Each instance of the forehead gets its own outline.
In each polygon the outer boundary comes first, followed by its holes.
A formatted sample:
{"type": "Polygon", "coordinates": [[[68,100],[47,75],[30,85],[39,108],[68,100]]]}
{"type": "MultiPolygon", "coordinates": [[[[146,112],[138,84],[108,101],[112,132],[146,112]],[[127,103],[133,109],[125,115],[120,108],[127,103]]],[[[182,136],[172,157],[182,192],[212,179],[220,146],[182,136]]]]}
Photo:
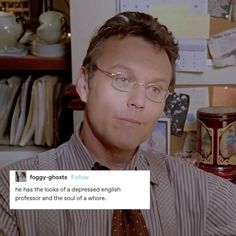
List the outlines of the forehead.
{"type": "Polygon", "coordinates": [[[152,77],[157,76],[166,79],[169,83],[171,79],[172,70],[170,61],[167,54],[164,50],[157,46],[155,46],[141,38],[132,36],[127,36],[126,38],[120,39],[116,37],[112,37],[108,39],[101,50],[101,52],[97,62],[99,66],[101,66],[106,69],[112,69],[118,67],[116,66],[127,68],[131,71],[140,76],[145,75],[152,77]]]}

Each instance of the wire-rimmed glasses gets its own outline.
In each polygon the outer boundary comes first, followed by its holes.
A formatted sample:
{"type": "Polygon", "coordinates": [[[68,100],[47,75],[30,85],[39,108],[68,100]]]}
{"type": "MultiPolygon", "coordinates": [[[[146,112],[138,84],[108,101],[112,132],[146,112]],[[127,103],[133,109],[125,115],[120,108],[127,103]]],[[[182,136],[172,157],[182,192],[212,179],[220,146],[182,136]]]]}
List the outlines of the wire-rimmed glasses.
{"type": "Polygon", "coordinates": [[[145,88],[145,94],[148,99],[152,101],[157,103],[161,103],[164,102],[170,93],[169,90],[164,89],[154,83],[147,84],[139,82],[133,78],[132,78],[126,74],[121,72],[118,72],[114,73],[106,71],[100,68],[96,65],[93,65],[93,67],[112,79],[112,85],[115,89],[120,91],[123,92],[129,92],[136,88],[138,86],[144,86],[145,88]]]}

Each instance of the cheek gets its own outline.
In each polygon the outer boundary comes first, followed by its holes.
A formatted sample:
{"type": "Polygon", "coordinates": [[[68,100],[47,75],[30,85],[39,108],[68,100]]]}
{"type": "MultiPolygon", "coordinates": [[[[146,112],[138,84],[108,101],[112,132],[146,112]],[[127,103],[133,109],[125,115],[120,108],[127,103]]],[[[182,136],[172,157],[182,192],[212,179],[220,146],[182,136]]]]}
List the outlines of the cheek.
{"type": "Polygon", "coordinates": [[[109,117],[113,116],[114,110],[118,109],[119,105],[118,98],[112,88],[106,88],[106,86],[100,86],[98,85],[97,87],[91,88],[88,94],[87,105],[87,109],[92,119],[99,119],[99,122],[101,122],[109,119],[109,117]]]}
{"type": "Polygon", "coordinates": [[[147,106],[146,112],[148,121],[151,123],[156,123],[158,119],[159,119],[163,112],[164,111],[165,103],[157,103],[155,104],[151,104],[148,108],[147,106]]]}
{"type": "Polygon", "coordinates": [[[145,121],[146,121],[145,125],[147,133],[153,132],[152,131],[158,120],[162,114],[164,109],[165,104],[164,103],[162,104],[154,104],[154,107],[152,103],[151,106],[146,109],[145,114],[145,121]]]}

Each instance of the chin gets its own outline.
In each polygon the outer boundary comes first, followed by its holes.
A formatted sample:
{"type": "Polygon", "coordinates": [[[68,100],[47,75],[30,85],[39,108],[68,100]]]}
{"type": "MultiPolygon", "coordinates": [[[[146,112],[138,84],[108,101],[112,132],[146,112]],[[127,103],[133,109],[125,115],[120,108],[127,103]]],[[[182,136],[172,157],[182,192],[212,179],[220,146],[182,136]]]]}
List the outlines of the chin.
{"type": "MultiPolygon", "coordinates": [[[[146,138],[147,135],[144,135],[143,132],[141,136],[140,133],[141,132],[127,132],[127,130],[124,132],[117,132],[115,136],[113,131],[113,133],[110,137],[110,139],[107,139],[110,144],[118,149],[123,150],[127,150],[132,151],[138,148],[141,143],[143,143],[146,138]]],[[[145,133],[147,133],[146,131],[145,133]]]]}
{"type": "Polygon", "coordinates": [[[116,145],[115,145],[118,150],[129,151],[134,151],[139,147],[140,143],[138,142],[131,142],[133,143],[127,142],[117,142],[116,145]]]}

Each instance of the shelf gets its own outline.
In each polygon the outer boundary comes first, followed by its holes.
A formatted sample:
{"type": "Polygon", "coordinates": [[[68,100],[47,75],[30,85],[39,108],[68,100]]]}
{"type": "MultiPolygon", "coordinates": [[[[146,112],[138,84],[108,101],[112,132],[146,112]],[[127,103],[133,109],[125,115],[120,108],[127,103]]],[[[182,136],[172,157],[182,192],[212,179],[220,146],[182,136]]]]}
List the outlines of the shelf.
{"type": "Polygon", "coordinates": [[[215,68],[212,66],[208,66],[206,71],[203,73],[193,73],[177,72],[176,75],[176,84],[179,85],[206,85],[204,86],[213,85],[235,85],[235,78],[236,68],[235,66],[231,66],[223,68],[215,68]]]}
{"type": "Polygon", "coordinates": [[[39,57],[28,55],[27,56],[21,57],[9,57],[1,56],[0,59],[0,70],[3,71],[16,70],[21,71],[25,70],[30,71],[49,71],[47,70],[54,71],[61,71],[70,70],[70,67],[71,63],[69,59],[65,57],[57,57],[53,58],[45,57],[39,57]]]}
{"type": "Polygon", "coordinates": [[[25,152],[30,151],[37,152],[41,152],[47,150],[51,149],[49,148],[51,147],[41,146],[32,145],[24,146],[20,146],[4,145],[0,145],[0,153],[4,151],[11,152],[23,152],[21,151],[25,152]]]}

